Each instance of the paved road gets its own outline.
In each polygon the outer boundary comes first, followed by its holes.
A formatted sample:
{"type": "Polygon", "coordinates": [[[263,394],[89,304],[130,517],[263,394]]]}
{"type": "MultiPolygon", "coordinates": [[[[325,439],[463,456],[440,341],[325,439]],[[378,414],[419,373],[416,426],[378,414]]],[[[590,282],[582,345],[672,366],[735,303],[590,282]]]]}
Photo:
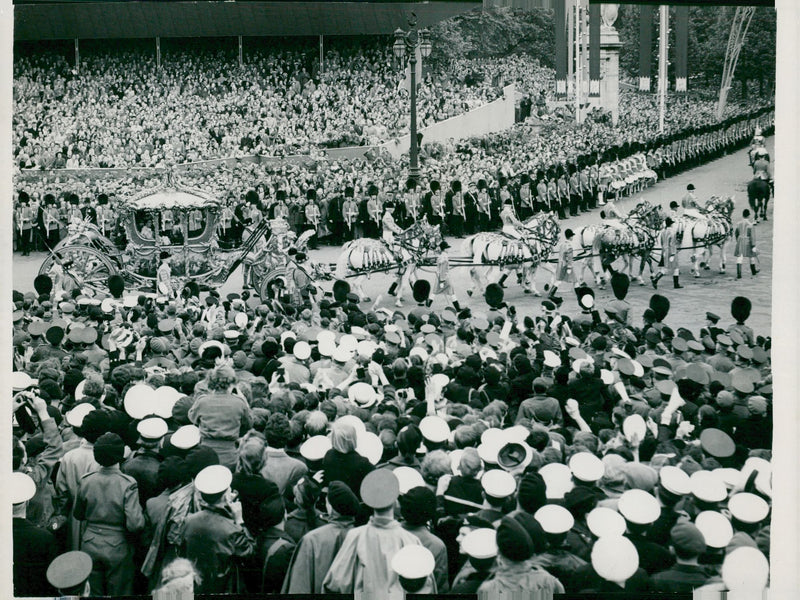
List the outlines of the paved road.
{"type": "MultiPolygon", "coordinates": [[[[724,324],[730,323],[730,300],[737,295],[747,295],[753,302],[753,311],[749,323],[758,335],[771,335],[772,222],[768,221],[756,227],[761,266],[761,271],[754,279],[746,266],[743,279],[737,281],[733,245],[729,245],[727,253],[728,273],[720,274],[716,271],[717,257],[713,261],[714,270],[704,272],[698,280],[689,275],[689,254],[681,253],[682,274],[681,282],[685,289],[673,290],[671,278],[665,277],[659,285],[659,292],[669,298],[672,308],[666,322],[687,327],[694,331],[703,326],[707,309],[721,315],[724,324]]],[[[681,199],[689,182],[696,186],[698,198],[703,202],[712,195],[733,195],[735,200],[734,223],[740,218],[742,210],[747,207],[746,184],[748,176],[746,151],[740,151],[661,182],[637,195],[620,201],[617,205],[626,212],[642,199],[667,209],[670,201],[681,199]]],[[[32,289],[32,282],[45,255],[40,254],[27,257],[13,256],[13,280],[15,289],[26,291],[32,289]]],[[[541,310],[541,299],[523,293],[510,276],[505,294],[506,302],[516,306],[520,315],[535,315],[541,310]]],[[[484,311],[486,307],[482,298],[467,298],[466,291],[470,284],[467,268],[455,268],[452,279],[462,305],[471,307],[473,311],[484,311]]],[[[632,319],[638,324],[654,290],[649,286],[632,285],[628,297],[633,308],[632,319]]],[[[365,283],[364,289],[374,300],[390,285],[389,275],[377,274],[365,283]]],[[[599,220],[598,211],[561,221],[562,228],[583,226],[599,220]]],[[[311,253],[311,260],[322,262],[335,262],[339,248],[324,247],[311,253]]],[[[579,310],[575,296],[567,289],[559,292],[565,299],[563,310],[568,314],[577,314],[579,310]]],[[[237,271],[220,290],[223,294],[241,289],[241,275],[237,271]]],[[[597,304],[601,306],[613,297],[610,289],[596,291],[597,304]]],[[[541,268],[536,275],[537,286],[541,291],[551,275],[541,268]]],[[[454,257],[460,254],[460,240],[450,239],[451,247],[448,252],[454,257]]],[[[384,293],[383,306],[392,307],[393,299],[384,293]]],[[[444,308],[444,298],[437,298],[434,308],[444,308]]],[[[767,144],[772,153],[774,138],[769,138],[767,144]]],[[[410,289],[404,294],[410,304],[410,289]]]]}

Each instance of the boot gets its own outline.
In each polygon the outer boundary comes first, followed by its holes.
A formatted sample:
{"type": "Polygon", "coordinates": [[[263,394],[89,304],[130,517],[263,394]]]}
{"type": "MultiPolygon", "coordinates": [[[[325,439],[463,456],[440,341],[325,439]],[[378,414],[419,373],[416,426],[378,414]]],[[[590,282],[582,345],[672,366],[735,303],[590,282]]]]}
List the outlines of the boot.
{"type": "Polygon", "coordinates": [[[398,283],[396,281],[391,284],[391,285],[388,291],[389,295],[394,296],[396,295],[396,291],[398,287],[398,283]]]}
{"type": "Polygon", "coordinates": [[[498,282],[501,288],[506,288],[505,283],[505,282],[508,277],[508,273],[504,273],[501,277],[498,282]]]}
{"type": "Polygon", "coordinates": [[[657,275],[653,276],[651,276],[651,282],[654,289],[657,289],[657,287],[659,280],[663,277],[663,273],[658,273],[657,275]]]}
{"type": "Polygon", "coordinates": [[[750,266],[752,275],[754,276],[760,271],[756,268],[755,264],[751,263],[750,266]]]}
{"type": "Polygon", "coordinates": [[[455,308],[458,313],[459,311],[460,313],[461,309],[459,302],[456,300],[455,299],[452,303],[453,307],[455,308]]]}
{"type": "Polygon", "coordinates": [[[551,287],[547,297],[552,300],[556,298],[557,290],[558,292],[558,287],[554,285],[554,286],[551,287]]]}
{"type": "Polygon", "coordinates": [[[742,277],[742,266],[741,264],[737,264],[737,279],[741,279],[742,277]]]}
{"type": "Polygon", "coordinates": [[[675,275],[673,278],[674,288],[677,289],[681,289],[684,287],[679,284],[679,276],[675,275]]]}

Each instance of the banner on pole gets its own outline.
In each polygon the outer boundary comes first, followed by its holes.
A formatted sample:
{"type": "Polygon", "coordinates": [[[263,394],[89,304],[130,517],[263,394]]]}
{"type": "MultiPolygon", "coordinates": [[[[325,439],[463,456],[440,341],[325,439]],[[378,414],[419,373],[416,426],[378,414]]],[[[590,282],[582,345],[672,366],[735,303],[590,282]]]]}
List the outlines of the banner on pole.
{"type": "Polygon", "coordinates": [[[601,13],[599,4],[591,4],[589,8],[589,68],[590,90],[590,96],[595,97],[599,97],[600,93],[600,57],[601,13]]]}
{"type": "Polygon", "coordinates": [[[557,97],[562,98],[566,96],[567,92],[566,79],[567,81],[567,35],[566,0],[555,0],[554,4],[555,18],[555,41],[556,93],[557,97]]]}
{"type": "Polygon", "coordinates": [[[689,10],[688,6],[679,6],[675,8],[676,21],[675,28],[675,50],[676,54],[675,59],[675,90],[678,92],[687,92],[688,63],[688,28],[689,10]]]}
{"type": "Polygon", "coordinates": [[[647,92],[651,90],[652,37],[653,9],[653,5],[640,5],[639,51],[639,90],[647,92]]]}

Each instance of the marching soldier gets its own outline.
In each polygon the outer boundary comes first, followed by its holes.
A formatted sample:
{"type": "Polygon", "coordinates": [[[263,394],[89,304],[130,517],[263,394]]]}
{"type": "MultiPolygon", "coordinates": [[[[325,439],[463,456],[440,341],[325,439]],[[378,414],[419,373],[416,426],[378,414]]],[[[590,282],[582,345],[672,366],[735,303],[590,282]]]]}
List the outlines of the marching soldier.
{"type": "Polygon", "coordinates": [[[492,219],[492,212],[491,199],[488,192],[488,186],[485,179],[480,179],[477,183],[477,209],[479,217],[479,225],[481,231],[489,231],[492,219]]]}
{"type": "Polygon", "coordinates": [[[345,190],[345,199],[343,205],[343,218],[346,229],[346,238],[349,240],[355,239],[359,237],[357,227],[360,212],[354,198],[354,188],[348,185],[345,190]]]}
{"type": "Polygon", "coordinates": [[[524,221],[532,216],[534,212],[533,196],[531,190],[531,182],[530,177],[527,173],[523,173],[520,179],[519,200],[520,198],[519,215],[520,219],[524,221]]]}
{"type": "Polygon", "coordinates": [[[33,229],[34,213],[29,204],[30,203],[29,196],[26,192],[22,191],[18,197],[18,205],[15,217],[16,225],[18,236],[18,248],[22,253],[23,256],[29,256],[32,247],[33,237],[33,229]]]}
{"type": "Polygon", "coordinates": [[[461,182],[456,180],[451,183],[451,190],[448,194],[450,213],[450,221],[449,226],[451,234],[457,237],[463,237],[466,214],[461,182]]]}
{"type": "Polygon", "coordinates": [[[750,219],[750,211],[746,208],[742,213],[743,219],[736,224],[735,231],[735,236],[736,244],[734,254],[737,260],[737,279],[742,279],[742,264],[745,258],[749,258],[751,273],[754,277],[758,272],[755,262],[758,252],[756,247],[755,230],[753,223],[750,219]]]}

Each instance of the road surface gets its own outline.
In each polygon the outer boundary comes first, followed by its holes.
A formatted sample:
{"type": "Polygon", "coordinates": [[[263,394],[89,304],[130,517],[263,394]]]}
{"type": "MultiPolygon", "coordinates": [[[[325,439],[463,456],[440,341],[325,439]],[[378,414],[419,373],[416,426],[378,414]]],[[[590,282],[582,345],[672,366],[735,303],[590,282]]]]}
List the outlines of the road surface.
{"type": "MultiPolygon", "coordinates": [[[[733,296],[742,295],[749,297],[753,304],[752,315],[748,323],[758,335],[770,336],[771,322],[771,284],[773,257],[771,203],[767,222],[756,225],[756,237],[760,254],[761,272],[753,278],[745,264],[742,280],[736,280],[736,268],[732,243],[727,247],[727,273],[717,273],[718,255],[712,261],[712,270],[703,272],[698,280],[689,274],[689,252],[682,252],[680,256],[682,289],[674,290],[669,274],[661,280],[658,292],[670,299],[671,309],[666,321],[674,327],[683,326],[695,332],[704,325],[706,310],[722,316],[722,325],[731,324],[730,303],[733,296]]],[[[671,200],[680,201],[689,183],[695,184],[698,199],[703,202],[713,195],[734,197],[733,224],[740,219],[742,210],[747,207],[746,186],[749,172],[746,153],[742,150],[658,183],[636,195],[618,202],[619,208],[626,212],[643,199],[667,209],[671,200]]],[[[13,260],[13,288],[24,292],[33,289],[33,280],[44,257],[41,253],[25,257],[15,254],[13,260]]],[[[506,282],[505,301],[516,307],[518,314],[535,316],[541,311],[541,299],[524,293],[511,276],[506,282]]],[[[455,267],[451,277],[462,307],[468,306],[476,313],[487,309],[482,297],[467,297],[466,290],[471,286],[467,267],[455,267]]],[[[649,284],[643,287],[632,283],[627,299],[632,306],[631,318],[637,326],[654,290],[649,284]]],[[[388,274],[375,274],[364,285],[364,290],[373,300],[383,293],[382,307],[393,308],[394,299],[385,293],[392,280],[388,274]]],[[[599,210],[567,219],[560,223],[562,231],[599,221],[599,210]]],[[[339,248],[326,246],[311,252],[311,261],[335,262],[339,248]]],[[[565,300],[561,311],[574,316],[580,312],[575,296],[570,290],[562,288],[559,293],[565,300]]],[[[219,289],[223,295],[241,289],[241,274],[239,270],[219,289]]],[[[595,289],[596,303],[600,308],[613,297],[609,286],[606,290],[595,289]]],[[[541,291],[552,275],[540,268],[536,277],[537,288],[541,291]]],[[[451,247],[448,251],[452,257],[460,255],[461,240],[448,238],[451,247]]],[[[445,299],[437,296],[433,309],[445,308],[445,299]]],[[[411,292],[407,289],[404,294],[407,306],[412,305],[411,292]]],[[[769,150],[773,153],[774,137],[767,140],[769,150]]],[[[433,272],[429,269],[424,275],[433,281],[433,272]]]]}

